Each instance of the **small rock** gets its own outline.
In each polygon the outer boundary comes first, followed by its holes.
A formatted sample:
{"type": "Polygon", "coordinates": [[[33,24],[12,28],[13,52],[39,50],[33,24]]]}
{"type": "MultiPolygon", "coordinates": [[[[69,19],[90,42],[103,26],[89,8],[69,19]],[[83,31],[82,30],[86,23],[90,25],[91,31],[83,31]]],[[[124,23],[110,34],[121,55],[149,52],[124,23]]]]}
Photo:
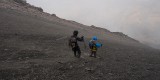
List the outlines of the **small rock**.
{"type": "Polygon", "coordinates": [[[74,67],[72,66],[71,64],[70,69],[74,67]]]}
{"type": "Polygon", "coordinates": [[[59,64],[63,64],[63,62],[58,62],[59,64]]]}
{"type": "Polygon", "coordinates": [[[113,75],[113,73],[108,73],[109,75],[113,75]]]}
{"type": "Polygon", "coordinates": [[[93,71],[93,69],[89,68],[85,68],[85,70],[89,71],[93,71]]]}
{"type": "Polygon", "coordinates": [[[6,51],[10,49],[4,49],[6,51]]]}
{"type": "Polygon", "coordinates": [[[89,62],[84,62],[87,63],[89,62]]]}
{"type": "Polygon", "coordinates": [[[82,67],[86,65],[82,64],[81,67],[82,65],[82,67]]]}
{"type": "Polygon", "coordinates": [[[18,60],[22,60],[22,58],[18,58],[18,60]]]}

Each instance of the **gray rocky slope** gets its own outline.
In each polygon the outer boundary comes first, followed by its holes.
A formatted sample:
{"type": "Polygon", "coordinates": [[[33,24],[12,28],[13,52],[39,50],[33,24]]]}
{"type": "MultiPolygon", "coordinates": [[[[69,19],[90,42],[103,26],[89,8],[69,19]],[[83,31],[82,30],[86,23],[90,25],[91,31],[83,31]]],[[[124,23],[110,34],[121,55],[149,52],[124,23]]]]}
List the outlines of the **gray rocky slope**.
{"type": "Polygon", "coordinates": [[[0,65],[0,80],[159,80],[160,71],[159,66],[160,68],[160,61],[159,63],[160,57],[160,51],[151,48],[144,45],[122,33],[118,32],[110,32],[109,30],[101,28],[94,26],[88,26],[74,21],[62,19],[58,17],[54,14],[50,14],[43,12],[43,9],[33,6],[29,4],[24,1],[18,0],[1,0],[0,3],[0,65]],[[99,38],[99,42],[103,43],[103,47],[98,50],[98,58],[93,58],[89,57],[89,51],[88,47],[84,50],[84,44],[79,42],[82,52],[82,58],[75,58],[70,48],[68,48],[67,42],[67,38],[72,34],[73,30],[79,30],[80,34],[85,36],[86,45],[87,43],[92,36],[96,36],[99,38]]]}

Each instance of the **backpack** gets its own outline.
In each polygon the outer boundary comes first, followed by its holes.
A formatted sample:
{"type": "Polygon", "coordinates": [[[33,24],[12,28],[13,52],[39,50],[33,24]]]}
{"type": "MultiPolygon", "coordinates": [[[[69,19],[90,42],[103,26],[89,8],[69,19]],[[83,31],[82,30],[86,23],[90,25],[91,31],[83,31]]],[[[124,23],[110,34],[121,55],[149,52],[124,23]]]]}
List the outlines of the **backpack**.
{"type": "Polygon", "coordinates": [[[92,39],[89,43],[89,48],[90,46],[91,51],[97,51],[97,49],[96,42],[95,44],[93,40],[92,39]]]}
{"type": "Polygon", "coordinates": [[[92,41],[93,40],[89,41],[89,47],[91,48],[93,44],[92,41]]]}
{"type": "Polygon", "coordinates": [[[94,44],[94,40],[90,40],[89,45],[90,48],[92,48],[94,44]]]}
{"type": "Polygon", "coordinates": [[[102,44],[98,43],[99,42],[94,42],[94,40],[92,40],[89,42],[89,46],[92,51],[96,51],[97,49],[98,48],[102,47],[102,44]]]}
{"type": "Polygon", "coordinates": [[[76,47],[77,41],[76,37],[72,36],[71,37],[69,41],[69,45],[73,48],[76,47]]]}

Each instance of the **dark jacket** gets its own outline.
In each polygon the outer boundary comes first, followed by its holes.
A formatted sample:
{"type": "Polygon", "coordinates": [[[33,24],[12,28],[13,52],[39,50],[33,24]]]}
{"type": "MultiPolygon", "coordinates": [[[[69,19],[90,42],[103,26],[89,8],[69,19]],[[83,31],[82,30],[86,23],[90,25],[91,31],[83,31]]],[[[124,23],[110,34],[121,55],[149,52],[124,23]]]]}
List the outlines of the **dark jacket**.
{"type": "Polygon", "coordinates": [[[77,40],[73,43],[75,43],[75,47],[79,46],[78,43],[78,41],[84,41],[83,36],[81,37],[75,36],[77,35],[72,35],[69,40],[69,46],[71,46],[72,42],[71,41],[72,36],[73,37],[77,40]]]}

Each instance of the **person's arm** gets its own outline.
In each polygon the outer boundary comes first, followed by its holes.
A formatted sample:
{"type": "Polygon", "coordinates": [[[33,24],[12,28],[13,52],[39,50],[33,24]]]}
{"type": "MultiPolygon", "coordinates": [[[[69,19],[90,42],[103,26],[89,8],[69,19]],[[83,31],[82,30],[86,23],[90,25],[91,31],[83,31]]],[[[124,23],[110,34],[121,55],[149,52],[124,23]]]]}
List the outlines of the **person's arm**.
{"type": "Polygon", "coordinates": [[[92,46],[92,45],[89,41],[89,47],[91,50],[92,46]]]}
{"type": "Polygon", "coordinates": [[[82,36],[81,38],[77,37],[77,40],[80,41],[84,41],[84,37],[82,36]]]}

